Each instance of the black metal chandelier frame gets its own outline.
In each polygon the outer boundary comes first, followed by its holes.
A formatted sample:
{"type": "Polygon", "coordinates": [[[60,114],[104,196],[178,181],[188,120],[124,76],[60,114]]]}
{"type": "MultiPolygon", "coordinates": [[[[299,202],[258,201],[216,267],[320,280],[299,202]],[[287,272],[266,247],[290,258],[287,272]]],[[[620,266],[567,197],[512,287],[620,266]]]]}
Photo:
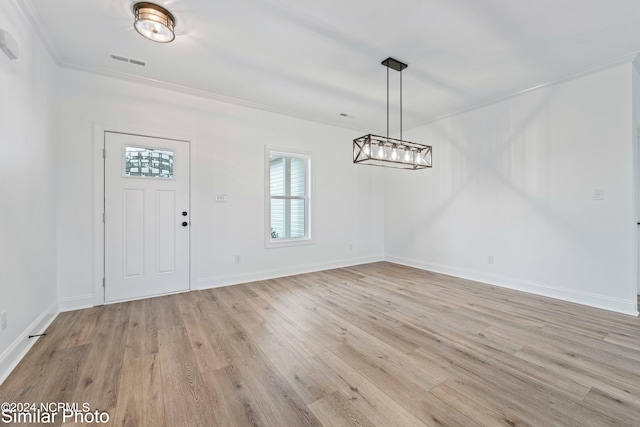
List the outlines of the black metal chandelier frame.
{"type": "Polygon", "coordinates": [[[432,146],[402,140],[402,72],[408,65],[390,57],[381,62],[387,69],[387,128],[386,137],[368,134],[353,140],[353,162],[378,166],[416,170],[432,167],[432,146]],[[389,138],[389,69],[394,69],[400,73],[400,139],[389,138]]]}

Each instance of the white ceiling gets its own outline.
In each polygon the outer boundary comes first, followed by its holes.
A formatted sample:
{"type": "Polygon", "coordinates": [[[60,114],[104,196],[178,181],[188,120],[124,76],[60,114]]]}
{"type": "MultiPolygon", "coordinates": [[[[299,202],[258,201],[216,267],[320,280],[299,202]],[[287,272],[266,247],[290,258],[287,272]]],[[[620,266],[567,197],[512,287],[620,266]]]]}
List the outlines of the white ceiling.
{"type": "MultiPolygon", "coordinates": [[[[146,82],[204,96],[257,107],[376,134],[386,133],[386,69],[379,62],[391,56],[410,65],[403,73],[404,129],[410,128],[440,117],[504,98],[524,90],[631,59],[640,49],[640,0],[325,0],[321,1],[277,0],[157,0],[177,17],[176,40],[169,44],[154,43],[143,38],[133,30],[132,0],[19,0],[37,27],[58,65],[146,82]],[[146,67],[113,61],[109,53],[146,61],[146,67]]],[[[391,69],[391,132],[398,129],[399,74],[391,69]]]]}

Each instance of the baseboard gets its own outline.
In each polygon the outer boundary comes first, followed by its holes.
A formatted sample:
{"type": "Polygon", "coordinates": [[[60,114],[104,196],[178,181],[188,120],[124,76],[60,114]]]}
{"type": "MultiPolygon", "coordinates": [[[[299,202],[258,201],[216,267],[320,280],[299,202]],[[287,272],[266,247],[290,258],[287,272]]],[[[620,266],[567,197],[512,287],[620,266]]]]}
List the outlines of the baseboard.
{"type": "Polygon", "coordinates": [[[561,288],[545,284],[531,282],[499,275],[493,275],[478,271],[447,266],[391,255],[385,255],[385,261],[443,274],[493,285],[570,302],[607,310],[629,315],[638,316],[637,301],[619,299],[597,294],[561,288]]]}
{"type": "Polygon", "coordinates": [[[76,310],[89,308],[95,306],[94,295],[92,294],[90,295],[79,296],[75,297],[63,298],[59,300],[59,311],[62,312],[72,311],[76,310]]]}
{"type": "Polygon", "coordinates": [[[292,266],[291,267],[271,270],[257,272],[236,274],[199,279],[196,284],[198,289],[207,289],[226,286],[265,280],[331,269],[340,268],[369,263],[383,261],[383,256],[369,256],[367,257],[351,258],[337,261],[333,261],[292,266]]]}
{"type": "Polygon", "coordinates": [[[0,385],[5,380],[39,338],[28,339],[29,334],[30,335],[43,333],[56,317],[58,313],[58,303],[54,302],[37,318],[26,329],[0,356],[0,385]]]}

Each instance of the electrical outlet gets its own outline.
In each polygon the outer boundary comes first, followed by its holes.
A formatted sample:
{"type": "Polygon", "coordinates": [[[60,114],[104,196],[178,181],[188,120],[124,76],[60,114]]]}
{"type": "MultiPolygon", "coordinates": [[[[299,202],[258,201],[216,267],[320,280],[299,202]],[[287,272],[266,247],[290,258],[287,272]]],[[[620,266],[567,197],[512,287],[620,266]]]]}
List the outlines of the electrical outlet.
{"type": "Polygon", "coordinates": [[[0,314],[0,316],[1,330],[4,331],[7,327],[7,315],[6,311],[2,311],[0,314]]]}
{"type": "Polygon", "coordinates": [[[236,255],[235,258],[235,264],[240,264],[241,262],[241,257],[240,255],[236,255]]]}
{"type": "Polygon", "coordinates": [[[488,255],[487,260],[488,264],[494,264],[494,256],[492,255],[488,255]]]}

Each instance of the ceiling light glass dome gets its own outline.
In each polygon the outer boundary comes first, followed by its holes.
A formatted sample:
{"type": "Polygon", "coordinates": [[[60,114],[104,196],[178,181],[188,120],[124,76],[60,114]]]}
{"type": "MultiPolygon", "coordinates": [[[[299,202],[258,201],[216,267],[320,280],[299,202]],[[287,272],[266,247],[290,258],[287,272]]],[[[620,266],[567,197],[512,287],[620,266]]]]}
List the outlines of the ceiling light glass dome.
{"type": "Polygon", "coordinates": [[[172,42],[175,38],[174,28],[175,24],[175,19],[172,14],[162,7],[153,3],[145,2],[135,3],[133,8],[135,17],[134,27],[139,34],[153,41],[164,43],[172,42]]]}

